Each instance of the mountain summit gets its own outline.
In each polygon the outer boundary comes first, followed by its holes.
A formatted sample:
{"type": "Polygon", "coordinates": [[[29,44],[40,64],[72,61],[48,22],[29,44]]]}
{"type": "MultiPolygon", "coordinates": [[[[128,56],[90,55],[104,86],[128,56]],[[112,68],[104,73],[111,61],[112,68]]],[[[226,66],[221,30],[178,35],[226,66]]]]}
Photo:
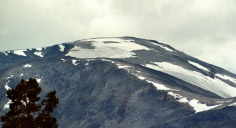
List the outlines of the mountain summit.
{"type": "Polygon", "coordinates": [[[53,114],[57,117],[59,127],[68,127],[72,128],[83,127],[95,128],[100,127],[106,128],[117,127],[133,128],[162,127],[234,127],[236,120],[236,75],[219,67],[207,63],[185,54],[166,44],[153,40],[142,39],[133,37],[120,37],[118,38],[97,38],[81,40],[48,47],[0,52],[0,114],[2,115],[8,111],[10,102],[6,97],[6,90],[14,88],[18,82],[22,79],[36,78],[43,90],[42,96],[49,90],[56,90],[60,100],[60,104],[53,114]]]}

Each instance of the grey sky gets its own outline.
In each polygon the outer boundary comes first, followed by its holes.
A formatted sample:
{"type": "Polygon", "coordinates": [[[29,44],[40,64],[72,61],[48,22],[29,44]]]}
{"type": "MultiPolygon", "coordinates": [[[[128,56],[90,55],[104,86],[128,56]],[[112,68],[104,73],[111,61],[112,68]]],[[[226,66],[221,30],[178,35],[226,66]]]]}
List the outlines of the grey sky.
{"type": "Polygon", "coordinates": [[[166,43],[188,54],[210,63],[224,68],[232,72],[236,73],[236,35],[236,1],[210,0],[127,0],[13,0],[0,0],[0,51],[15,49],[21,49],[46,46],[82,39],[98,37],[109,37],[132,36],[156,40],[160,42],[166,43]]]}

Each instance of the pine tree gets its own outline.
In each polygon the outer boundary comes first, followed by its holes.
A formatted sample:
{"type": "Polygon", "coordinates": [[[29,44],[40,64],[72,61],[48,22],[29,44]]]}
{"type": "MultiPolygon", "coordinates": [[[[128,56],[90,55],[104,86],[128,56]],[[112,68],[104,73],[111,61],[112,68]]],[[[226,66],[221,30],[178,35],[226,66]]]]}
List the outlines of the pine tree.
{"type": "Polygon", "coordinates": [[[10,90],[7,91],[7,96],[12,102],[10,105],[10,111],[6,113],[7,114],[1,117],[1,121],[3,122],[2,127],[3,128],[56,128],[58,127],[56,118],[51,116],[52,111],[53,112],[54,108],[56,108],[59,102],[59,100],[56,96],[56,91],[52,91],[47,94],[46,99],[45,99],[40,102],[40,98],[38,95],[40,94],[41,90],[36,80],[31,78],[30,77],[29,81],[25,81],[23,78],[14,89],[10,90]]]}

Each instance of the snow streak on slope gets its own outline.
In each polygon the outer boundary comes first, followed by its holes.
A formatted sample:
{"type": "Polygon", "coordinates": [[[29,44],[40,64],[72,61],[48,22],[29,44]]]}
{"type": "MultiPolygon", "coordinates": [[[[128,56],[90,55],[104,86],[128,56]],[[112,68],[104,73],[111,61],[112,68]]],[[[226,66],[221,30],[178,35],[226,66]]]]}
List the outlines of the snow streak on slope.
{"type": "Polygon", "coordinates": [[[173,90],[161,84],[153,82],[154,81],[146,80],[147,82],[153,84],[157,89],[158,90],[173,90]]]}
{"type": "Polygon", "coordinates": [[[225,80],[228,80],[236,84],[236,79],[233,78],[229,76],[220,74],[215,74],[215,76],[219,77],[225,80]]]}
{"type": "Polygon", "coordinates": [[[126,65],[116,64],[120,70],[121,69],[129,68],[131,66],[126,65]]]}
{"type": "Polygon", "coordinates": [[[208,69],[205,67],[199,64],[192,61],[189,61],[187,62],[194,66],[200,69],[204,70],[208,72],[210,72],[209,69],[208,69]]]}
{"type": "MultiPolygon", "coordinates": [[[[143,76],[139,75],[135,73],[130,73],[132,74],[137,77],[138,77],[138,79],[147,81],[149,83],[153,84],[157,89],[158,90],[166,90],[164,91],[169,90],[175,90],[170,88],[169,88],[162,84],[154,82],[153,81],[148,79],[143,76]]],[[[115,63],[119,69],[124,69],[128,71],[129,68],[132,68],[132,66],[128,65],[121,64],[117,63],[115,63]]],[[[140,74],[140,71],[136,71],[139,72],[140,74]]]]}
{"type": "Polygon", "coordinates": [[[1,52],[4,54],[5,54],[5,56],[9,55],[5,52],[1,52]]]}
{"type": "Polygon", "coordinates": [[[229,85],[217,78],[212,79],[211,77],[207,76],[204,75],[198,72],[189,70],[184,68],[177,65],[172,64],[167,62],[156,62],[153,64],[146,64],[145,66],[152,69],[164,72],[165,73],[169,74],[183,80],[195,85],[199,87],[209,91],[218,95],[224,98],[236,97],[236,88],[229,85]]]}
{"type": "Polygon", "coordinates": [[[149,83],[150,83],[156,87],[158,91],[159,90],[165,90],[165,91],[169,90],[173,90],[175,89],[171,89],[162,84],[154,82],[150,80],[149,80],[146,78],[142,76],[138,75],[134,73],[131,73],[134,75],[140,79],[140,80],[144,80],[148,82],[149,83]]]}
{"type": "Polygon", "coordinates": [[[151,43],[160,47],[166,50],[167,51],[173,52],[173,50],[167,47],[160,44],[155,43],[151,42],[151,43]]]}
{"type": "Polygon", "coordinates": [[[76,46],[65,56],[69,56],[79,58],[128,58],[135,57],[135,53],[131,51],[138,50],[150,50],[150,49],[142,45],[134,43],[133,40],[126,40],[118,38],[109,38],[103,39],[95,39],[85,40],[83,41],[88,41],[92,43],[92,46],[96,47],[94,49],[90,49],[82,48],[78,46],[76,46]]]}

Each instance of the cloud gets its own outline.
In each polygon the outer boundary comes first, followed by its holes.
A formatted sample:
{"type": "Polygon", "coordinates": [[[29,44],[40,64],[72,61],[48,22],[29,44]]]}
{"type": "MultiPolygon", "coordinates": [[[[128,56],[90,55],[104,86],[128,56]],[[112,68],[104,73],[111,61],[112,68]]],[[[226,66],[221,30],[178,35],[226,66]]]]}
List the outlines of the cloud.
{"type": "Polygon", "coordinates": [[[205,45],[201,52],[195,54],[197,58],[201,58],[203,60],[227,69],[230,71],[235,73],[236,71],[236,66],[235,68],[236,62],[236,61],[235,57],[236,53],[234,48],[236,48],[236,44],[235,42],[236,40],[235,40],[231,43],[221,44],[209,45],[205,45]]]}
{"type": "Polygon", "coordinates": [[[167,43],[180,50],[186,53],[204,60],[208,62],[225,68],[236,73],[236,67],[232,67],[236,64],[234,57],[236,53],[233,49],[236,38],[236,14],[235,1],[209,0],[199,1],[201,0],[180,0],[176,1],[168,0],[96,0],[35,0],[24,0],[18,1],[0,0],[0,51],[11,49],[25,48],[47,46],[52,44],[72,41],[86,38],[99,37],[134,36],[143,38],[154,39],[164,43],[167,43]]]}

